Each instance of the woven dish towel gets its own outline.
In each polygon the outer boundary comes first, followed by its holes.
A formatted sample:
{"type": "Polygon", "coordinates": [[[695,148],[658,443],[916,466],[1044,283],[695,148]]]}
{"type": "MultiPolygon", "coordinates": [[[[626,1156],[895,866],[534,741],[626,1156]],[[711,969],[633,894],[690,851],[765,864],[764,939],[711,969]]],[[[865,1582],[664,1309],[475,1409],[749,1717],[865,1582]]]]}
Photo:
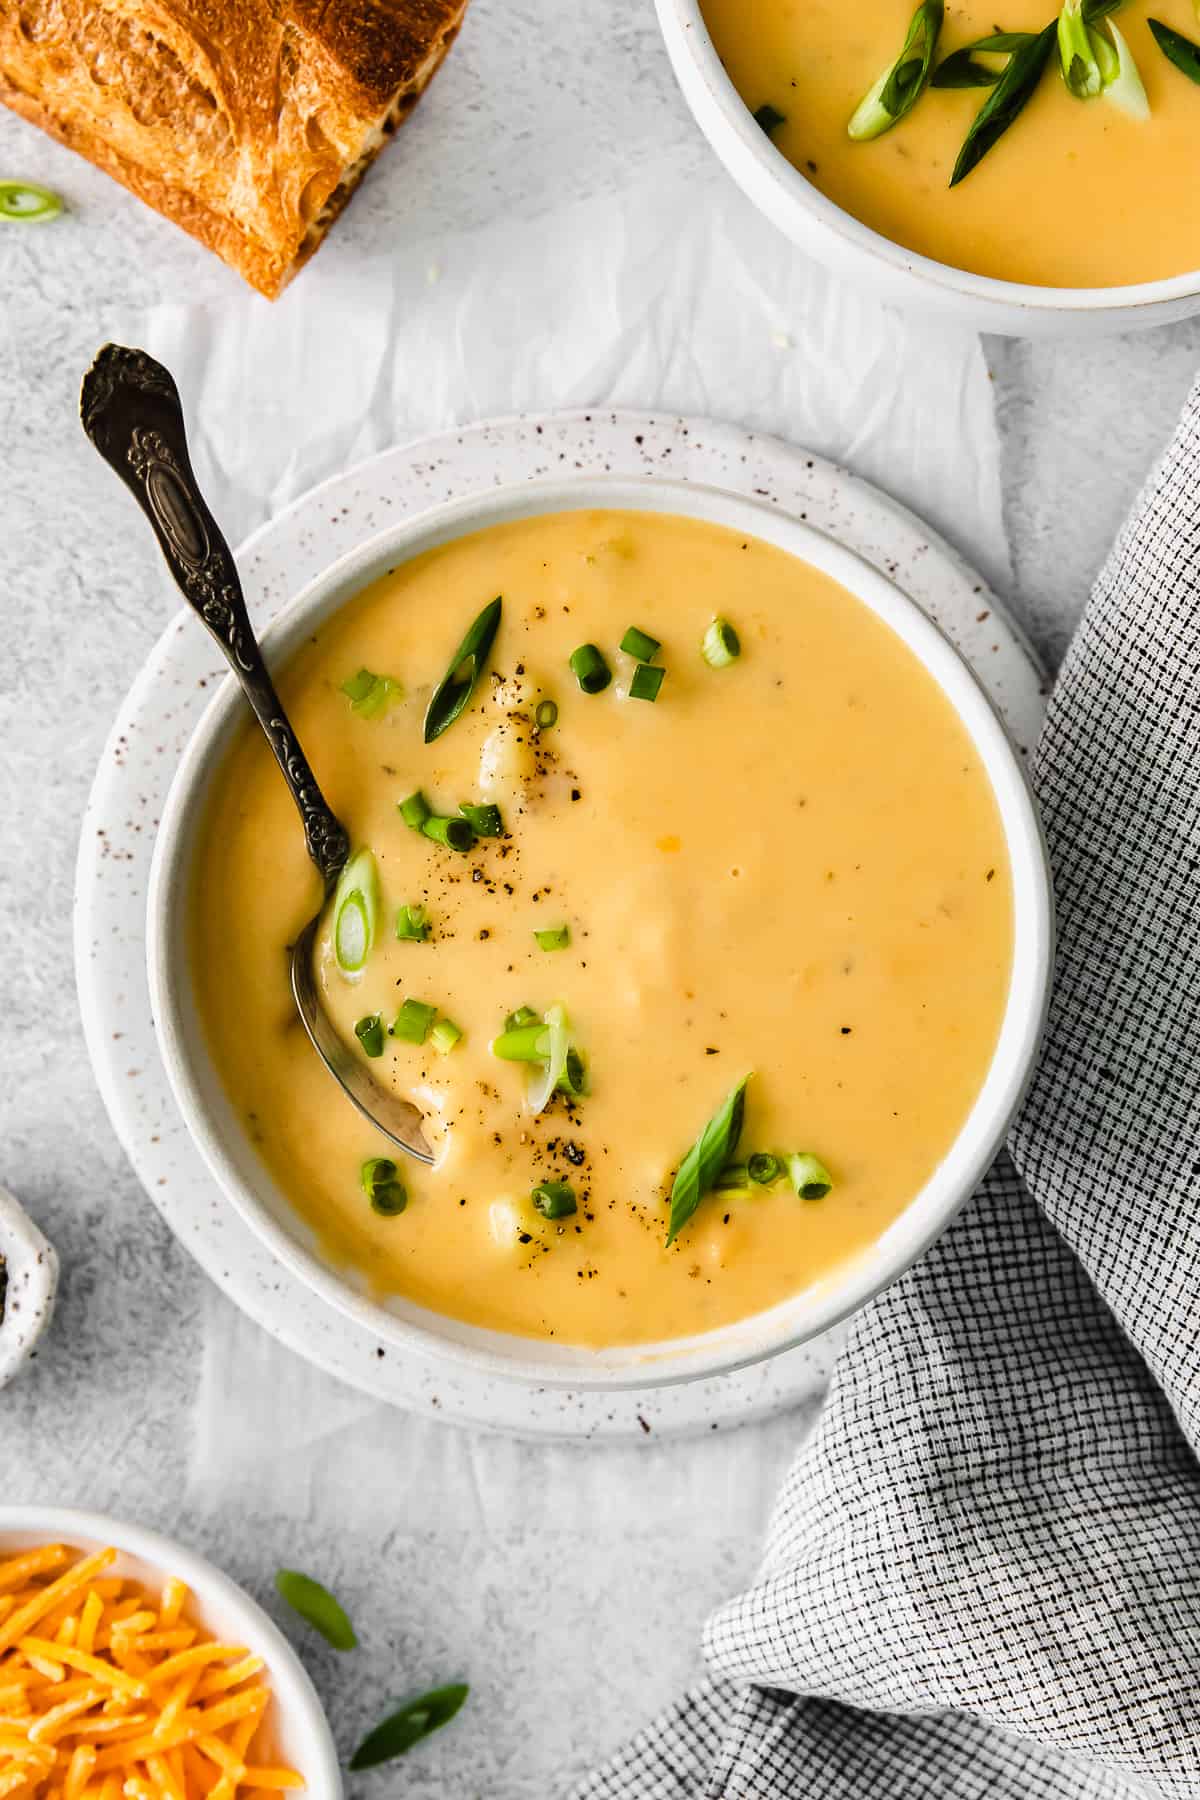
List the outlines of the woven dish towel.
{"type": "Polygon", "coordinates": [[[704,1643],[710,1677],[575,1792],[578,1800],[1118,1800],[1200,1793],[1200,1039],[1200,386],[1163,461],[1148,483],[1101,574],[1052,699],[1034,770],[1055,871],[1060,937],[1055,999],[1039,1074],[1003,1157],[933,1251],[856,1320],[821,1423],[789,1472],[755,1584],[711,1618],[704,1643]]]}

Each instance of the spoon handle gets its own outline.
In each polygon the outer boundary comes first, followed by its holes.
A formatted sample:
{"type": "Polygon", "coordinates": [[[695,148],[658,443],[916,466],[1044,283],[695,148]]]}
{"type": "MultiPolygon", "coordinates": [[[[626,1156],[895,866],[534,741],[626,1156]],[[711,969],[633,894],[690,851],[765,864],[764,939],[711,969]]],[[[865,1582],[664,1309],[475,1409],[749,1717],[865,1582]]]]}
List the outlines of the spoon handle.
{"type": "Polygon", "coordinates": [[[309,854],[329,888],[350,855],[347,832],[325,800],[277,694],[250,623],[234,559],[201,494],[190,463],[180,396],[171,374],[145,352],[110,344],[101,349],[81,386],[81,417],[85,433],[132,493],[150,521],[176,584],[222,649],[258,719],[301,814],[309,854]]]}

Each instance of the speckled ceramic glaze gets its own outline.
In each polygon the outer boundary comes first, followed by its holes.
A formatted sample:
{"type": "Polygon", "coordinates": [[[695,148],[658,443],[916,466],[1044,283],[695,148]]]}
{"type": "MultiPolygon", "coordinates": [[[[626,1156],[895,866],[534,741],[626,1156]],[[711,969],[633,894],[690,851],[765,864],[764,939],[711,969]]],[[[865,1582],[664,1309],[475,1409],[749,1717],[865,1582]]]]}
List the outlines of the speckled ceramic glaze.
{"type": "Polygon", "coordinates": [[[23,1364],[36,1353],[36,1347],[53,1314],[58,1278],[57,1254],[11,1193],[0,1187],[0,1259],[4,1260],[0,1280],[0,1389],[13,1378],[23,1364]]]}
{"type": "MultiPolygon", "coordinates": [[[[173,771],[219,673],[210,645],[189,618],[168,628],[125,704],[104,757],[84,825],[78,881],[77,952],[81,997],[93,1062],[117,1130],[152,1197],[181,1238],[233,1298],[285,1342],[339,1375],[386,1399],[506,1429],[584,1436],[709,1428],[763,1415],[813,1393],[826,1379],[832,1347],[825,1339],[728,1376],[628,1395],[521,1387],[478,1368],[449,1368],[390,1351],[368,1325],[332,1307],[290,1273],[248,1230],[211,1180],[175,1111],[155,1047],[144,974],[143,910],[152,836],[173,771]]],[[[239,558],[252,614],[260,628],[301,587],[365,538],[435,503],[513,483],[579,472],[635,477],[657,472],[722,488],[805,519],[856,551],[916,599],[972,662],[1020,747],[1030,745],[1041,713],[1040,681],[1031,657],[981,585],[951,552],[900,509],[837,468],[778,444],[727,427],[625,414],[595,414],[491,424],[391,452],[317,490],[248,541],[239,558]]]]}

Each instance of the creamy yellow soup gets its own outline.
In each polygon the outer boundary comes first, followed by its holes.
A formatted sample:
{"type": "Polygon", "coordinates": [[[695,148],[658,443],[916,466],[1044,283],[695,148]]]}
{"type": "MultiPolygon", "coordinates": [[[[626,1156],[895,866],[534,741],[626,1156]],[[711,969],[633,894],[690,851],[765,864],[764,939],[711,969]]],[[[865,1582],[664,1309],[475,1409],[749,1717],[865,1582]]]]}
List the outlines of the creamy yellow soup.
{"type": "Polygon", "coordinates": [[[378,863],[381,927],[360,975],[347,977],[326,940],[317,960],[327,1006],[351,1045],[356,1021],[422,1000],[463,1032],[449,1053],[388,1037],[371,1070],[422,1106],[437,1166],[400,1168],[409,1201],[400,1216],[378,1216],[360,1186],[360,1166],[390,1148],[339,1094],[293,1017],[286,948],[321,898],[290,800],[256,729],[244,728],[219,773],[203,829],[193,907],[193,974],[216,1063],[260,1154],[334,1259],[364,1271],[372,1288],[487,1327],[585,1345],[635,1344],[720,1327],[796,1294],[866,1248],[918,1192],[960,1130],[994,1053],[1010,978],[1013,897],[995,795],[971,743],[939,689],[895,634],[834,581],[778,549],[701,522],[643,513],[577,511],[489,528],[399,566],[321,627],[282,673],[281,692],[332,804],[378,863]],[[751,1074],[738,1152],[811,1151],[834,1178],[824,1199],[800,1199],[789,1184],[707,1195],[668,1249],[668,1197],[679,1161],[739,1079],[751,1074]],[[511,1012],[560,1006],[587,1067],[588,1093],[528,1111],[528,1066],[499,1060],[490,1047],[511,1012]],[[427,747],[421,725],[431,693],[470,620],[497,594],[503,610],[489,668],[462,717],[427,747]],[[416,789],[444,816],[465,802],[498,804],[506,834],[457,853],[408,828],[397,805],[416,789]],[[654,704],[629,695],[635,663],[616,648],[631,624],[661,640],[662,687],[654,704]],[[363,667],[399,685],[380,717],[357,716],[341,685],[363,667]],[[583,694],[567,663],[582,642],[600,647],[614,674],[603,693],[583,694]],[[715,614],[737,627],[742,654],[723,669],[706,664],[699,643],[715,614]],[[571,1184],[577,1212],[553,1221],[536,1211],[530,1193],[546,1179],[571,1184]],[[425,907],[429,939],[398,941],[393,928],[401,906],[425,907]],[[533,934],[565,926],[569,945],[547,952],[533,934]],[[538,731],[536,705],[556,702],[555,724],[538,731]]]}
{"type": "MultiPolygon", "coordinates": [[[[785,120],[772,135],[777,148],[830,199],[892,241],[945,264],[1008,281],[1066,287],[1125,285],[1200,269],[1200,214],[1193,163],[1200,124],[1200,89],[1170,64],[1153,40],[1146,20],[1152,15],[1197,41],[1200,28],[1191,0],[1133,0],[1114,16],[1139,68],[1151,111],[1142,122],[1126,115],[1109,99],[1078,100],[1066,90],[1055,54],[1030,102],[976,168],[953,190],[948,185],[961,145],[988,90],[926,90],[909,114],[884,135],[866,142],[852,142],[845,129],[861,98],[900,51],[914,8],[907,0],[702,0],[703,12],[719,56],[750,110],[771,105],[785,120]]],[[[1053,0],[961,0],[947,5],[936,59],[997,30],[1038,32],[1057,15],[1053,0]]]]}

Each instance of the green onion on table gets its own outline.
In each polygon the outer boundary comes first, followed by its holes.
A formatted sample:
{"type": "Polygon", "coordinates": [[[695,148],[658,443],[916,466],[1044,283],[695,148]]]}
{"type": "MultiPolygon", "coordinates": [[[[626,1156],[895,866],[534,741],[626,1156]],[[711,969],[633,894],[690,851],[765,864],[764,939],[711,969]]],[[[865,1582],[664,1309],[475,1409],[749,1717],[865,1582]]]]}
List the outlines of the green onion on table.
{"type": "Polygon", "coordinates": [[[279,1569],[275,1576],[275,1587],[280,1596],[295,1613],[316,1630],[336,1651],[347,1652],[358,1647],[358,1640],[350,1620],[343,1607],[329,1590],[313,1578],[297,1570],[279,1569]]]}
{"type": "Polygon", "coordinates": [[[398,1709],[367,1735],[351,1757],[349,1767],[354,1773],[377,1767],[403,1754],[432,1733],[446,1725],[458,1712],[468,1697],[469,1689],[465,1684],[452,1684],[432,1690],[398,1709]]]}
{"type": "Polygon", "coordinates": [[[857,141],[874,139],[890,129],[910,112],[928,84],[934,55],[944,16],[943,0],[923,0],[912,16],[906,36],[898,56],[879,76],[856,109],[847,126],[848,136],[857,141]]]}
{"type": "Polygon", "coordinates": [[[500,623],[503,597],[498,597],[483,609],[472,623],[453,657],[443,678],[431,697],[424,721],[424,740],[428,745],[452,725],[467,707],[486,664],[500,623]]]}
{"type": "Polygon", "coordinates": [[[63,213],[63,202],[59,195],[40,185],[13,180],[1,180],[0,185],[0,221],[18,223],[46,223],[63,213]]]}

